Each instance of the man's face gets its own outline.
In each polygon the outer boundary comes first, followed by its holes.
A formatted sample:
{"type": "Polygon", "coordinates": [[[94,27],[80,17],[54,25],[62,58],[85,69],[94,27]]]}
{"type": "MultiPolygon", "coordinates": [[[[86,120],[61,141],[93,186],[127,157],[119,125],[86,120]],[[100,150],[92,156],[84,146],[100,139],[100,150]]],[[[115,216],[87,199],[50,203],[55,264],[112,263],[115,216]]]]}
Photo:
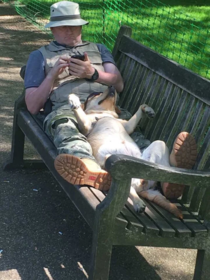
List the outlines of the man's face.
{"type": "Polygon", "coordinates": [[[61,26],[57,27],[52,27],[51,30],[55,39],[58,43],[70,46],[75,46],[81,43],[81,34],[82,26],[61,26]]]}

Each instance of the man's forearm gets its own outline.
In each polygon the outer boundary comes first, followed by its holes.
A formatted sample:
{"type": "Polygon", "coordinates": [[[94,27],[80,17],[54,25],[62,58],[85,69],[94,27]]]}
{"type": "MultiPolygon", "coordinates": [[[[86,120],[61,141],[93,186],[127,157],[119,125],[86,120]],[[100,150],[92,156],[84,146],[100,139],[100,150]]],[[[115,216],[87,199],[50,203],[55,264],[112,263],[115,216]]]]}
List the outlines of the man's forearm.
{"type": "Polygon", "coordinates": [[[105,71],[98,71],[99,73],[99,80],[98,78],[97,82],[103,83],[109,86],[111,85],[115,87],[116,90],[119,94],[123,89],[124,87],[124,83],[121,75],[118,69],[114,64],[110,63],[104,63],[103,65],[105,71]]]}
{"type": "Polygon", "coordinates": [[[30,88],[26,89],[25,100],[27,108],[28,109],[30,113],[34,114],[38,113],[41,108],[43,108],[44,105],[47,100],[48,99],[53,87],[53,82],[54,82],[52,78],[47,76],[39,87],[35,88],[30,88]]]}
{"type": "Polygon", "coordinates": [[[109,86],[114,86],[117,92],[120,93],[123,89],[124,85],[123,80],[120,74],[110,73],[105,72],[101,71],[98,71],[99,75],[99,78],[95,81],[97,82],[108,85],[109,86]]]}
{"type": "Polygon", "coordinates": [[[41,108],[43,108],[43,107],[49,96],[53,88],[54,82],[58,77],[65,69],[69,64],[69,58],[66,56],[60,56],[58,60],[56,62],[54,66],[47,75],[46,77],[39,87],[35,88],[30,88],[26,89],[26,95],[25,99],[28,110],[33,114],[34,114],[38,113],[41,108]]]}

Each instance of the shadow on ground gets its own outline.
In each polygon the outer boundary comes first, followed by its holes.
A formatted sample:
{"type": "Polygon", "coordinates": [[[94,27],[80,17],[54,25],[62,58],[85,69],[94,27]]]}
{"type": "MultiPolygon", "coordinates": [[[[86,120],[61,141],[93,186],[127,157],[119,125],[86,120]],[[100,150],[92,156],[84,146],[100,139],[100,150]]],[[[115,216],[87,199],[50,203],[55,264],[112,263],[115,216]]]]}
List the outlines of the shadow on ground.
{"type": "MultiPolygon", "coordinates": [[[[48,171],[17,171],[15,172],[4,172],[2,177],[1,188],[1,220],[2,222],[0,240],[0,246],[3,251],[0,266],[0,271],[10,270],[15,269],[18,273],[19,277],[24,280],[33,279],[47,279],[45,275],[47,269],[52,277],[57,280],[70,279],[81,280],[86,278],[82,271],[78,269],[78,262],[80,262],[86,271],[89,267],[91,247],[91,231],[80,216],[74,206],[55,182],[48,171]]],[[[139,279],[139,274],[145,273],[145,278],[140,279],[148,279],[146,275],[150,275],[152,279],[161,279],[135,247],[115,247],[113,253],[113,261],[111,271],[110,279],[126,279],[128,280],[139,279]]]]}

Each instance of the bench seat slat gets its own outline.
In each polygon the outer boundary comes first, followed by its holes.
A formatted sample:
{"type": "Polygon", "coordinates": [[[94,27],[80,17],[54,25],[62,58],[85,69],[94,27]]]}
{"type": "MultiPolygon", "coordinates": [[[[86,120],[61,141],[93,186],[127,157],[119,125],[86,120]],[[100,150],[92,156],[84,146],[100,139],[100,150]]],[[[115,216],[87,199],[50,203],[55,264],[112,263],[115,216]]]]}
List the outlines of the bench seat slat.
{"type": "MultiPolygon", "coordinates": [[[[158,227],[160,231],[159,235],[162,236],[168,236],[166,237],[172,236],[170,237],[175,236],[175,230],[168,224],[166,220],[161,217],[157,211],[152,207],[150,205],[147,200],[144,200],[146,205],[145,213],[154,224],[158,227]]],[[[133,206],[129,203],[126,204],[130,211],[134,211],[133,208],[133,206]]],[[[138,214],[136,214],[138,219],[140,219],[142,215],[138,214]]]]}
{"type": "Polygon", "coordinates": [[[204,222],[200,220],[198,214],[193,213],[189,208],[186,208],[186,206],[182,204],[181,200],[176,203],[176,204],[182,212],[183,214],[183,223],[193,232],[193,236],[197,236],[199,234],[205,236],[209,235],[208,234],[208,227],[207,227],[202,223],[204,222]]]}
{"type": "Polygon", "coordinates": [[[174,217],[167,211],[155,204],[151,203],[150,203],[153,208],[167,221],[176,232],[176,236],[179,237],[182,235],[187,236],[191,236],[192,234],[191,230],[186,226],[185,226],[181,220],[175,217],[174,217]]]}
{"type": "MultiPolygon", "coordinates": [[[[127,229],[131,231],[136,231],[136,229],[139,233],[139,234],[146,231],[146,227],[142,222],[137,219],[135,215],[134,216],[131,212],[127,211],[129,210],[125,207],[124,206],[120,213],[124,216],[127,221],[129,221],[127,229]]],[[[154,233],[159,232],[157,228],[155,227],[150,229],[154,232],[154,233]]]]}
{"type": "MultiPolygon", "coordinates": [[[[120,213],[119,213],[116,218],[117,223],[123,228],[124,228],[124,229],[129,227],[129,225],[130,221],[124,217],[125,216],[120,213]]],[[[102,191],[95,189],[91,187],[90,188],[89,186],[90,190],[97,200],[99,204],[101,202],[105,199],[106,196],[102,191]]]]}
{"type": "Polygon", "coordinates": [[[144,231],[142,232],[154,235],[159,235],[160,231],[159,227],[150,219],[146,213],[147,210],[146,209],[144,213],[136,213],[134,209],[132,204],[128,201],[126,204],[125,208],[127,212],[131,214],[128,215],[134,215],[139,222],[140,223],[144,225],[144,231]]]}
{"type": "MultiPolygon", "coordinates": [[[[127,228],[132,231],[132,230],[136,231],[137,229],[139,233],[142,232],[149,232],[147,233],[158,235],[159,233],[159,229],[156,225],[145,213],[137,214],[134,209],[130,202],[129,203],[130,199],[128,199],[127,203],[126,201],[126,206],[124,207],[123,208],[118,216],[121,214],[126,220],[130,224],[128,224],[127,228]]],[[[103,193],[95,189],[91,188],[93,193],[97,196],[97,198],[101,201],[105,198],[106,194],[107,193],[103,193]]]]}
{"type": "MultiPolygon", "coordinates": [[[[130,230],[136,230],[140,233],[143,231],[145,231],[145,226],[141,221],[136,218],[136,215],[135,215],[129,211],[128,210],[125,206],[118,215],[121,219],[125,219],[127,221],[127,225],[126,228],[128,228],[130,230]]],[[[93,193],[94,193],[99,200],[100,201],[101,201],[105,198],[106,194],[98,190],[91,188],[93,193]]],[[[157,228],[153,223],[153,227],[150,228],[151,231],[155,231],[155,234],[158,230],[157,228]]],[[[148,225],[148,222],[147,223],[148,225]]]]}

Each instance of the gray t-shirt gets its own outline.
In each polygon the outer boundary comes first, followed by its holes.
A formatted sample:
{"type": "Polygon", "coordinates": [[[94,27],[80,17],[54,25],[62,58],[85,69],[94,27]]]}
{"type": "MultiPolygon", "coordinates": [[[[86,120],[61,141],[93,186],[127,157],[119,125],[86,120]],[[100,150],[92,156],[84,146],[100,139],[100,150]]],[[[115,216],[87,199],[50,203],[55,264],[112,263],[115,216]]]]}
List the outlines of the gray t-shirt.
{"type": "MultiPolygon", "coordinates": [[[[27,62],[24,80],[24,85],[25,89],[33,87],[39,87],[45,78],[45,62],[42,53],[38,50],[36,50],[31,53],[27,62]]],[[[115,64],[115,62],[112,55],[108,49],[103,45],[101,44],[97,44],[98,49],[101,54],[101,56],[103,63],[107,63],[108,62],[110,63],[115,64]]],[[[58,45],[61,45],[56,42],[54,42],[58,45]]]]}

